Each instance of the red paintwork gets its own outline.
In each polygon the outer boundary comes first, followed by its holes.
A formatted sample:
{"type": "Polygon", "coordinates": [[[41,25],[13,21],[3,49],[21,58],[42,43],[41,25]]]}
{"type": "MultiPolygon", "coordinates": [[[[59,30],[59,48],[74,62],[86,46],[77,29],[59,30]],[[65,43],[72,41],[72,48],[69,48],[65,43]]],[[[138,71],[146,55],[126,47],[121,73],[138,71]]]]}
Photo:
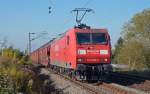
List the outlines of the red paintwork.
{"type": "Polygon", "coordinates": [[[110,37],[106,29],[82,29],[75,28],[68,30],[62,37],[58,38],[57,38],[51,42],[46,44],[32,53],[31,56],[33,62],[39,62],[42,64],[47,65],[48,63],[47,51],[50,50],[50,61],[52,65],[56,65],[62,67],[76,69],[77,64],[110,64],[111,60],[110,61],[111,54],[111,50],[110,37]],[[76,33],[79,32],[84,33],[93,32],[101,32],[106,33],[106,35],[108,43],[104,45],[98,44],[93,45],[91,44],[78,45],[76,42],[76,33]],[[78,50],[81,49],[86,50],[86,54],[84,55],[78,55],[78,50]],[[100,50],[108,50],[108,54],[106,55],[100,55],[100,50]],[[68,46],[68,41],[67,41],[68,37],[70,39],[69,44],[68,46]],[[77,61],[77,59],[81,59],[80,58],[84,59],[81,61],[77,61]],[[107,59],[107,61],[104,61],[104,59],[107,59]]]}

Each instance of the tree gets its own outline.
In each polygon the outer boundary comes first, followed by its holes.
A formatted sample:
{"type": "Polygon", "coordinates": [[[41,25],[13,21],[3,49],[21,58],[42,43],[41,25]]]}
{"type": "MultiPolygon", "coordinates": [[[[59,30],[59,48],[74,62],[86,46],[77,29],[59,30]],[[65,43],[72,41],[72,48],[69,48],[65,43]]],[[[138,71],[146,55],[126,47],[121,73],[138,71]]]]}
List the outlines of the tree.
{"type": "Polygon", "coordinates": [[[14,49],[11,45],[9,48],[4,48],[3,51],[3,57],[7,57],[11,59],[15,62],[19,62],[21,59],[21,61],[24,60],[25,55],[23,55],[25,54],[18,49],[14,49]]]}
{"type": "Polygon", "coordinates": [[[123,42],[122,40],[122,45],[116,46],[116,51],[114,59],[117,63],[121,63],[128,64],[131,70],[134,69],[139,69],[150,68],[150,9],[147,9],[142,12],[135,15],[133,17],[128,23],[124,24],[122,34],[123,42]]]}
{"type": "Polygon", "coordinates": [[[18,49],[14,49],[14,58],[20,59],[19,60],[23,57],[24,53],[22,52],[18,49]]]}
{"type": "Polygon", "coordinates": [[[6,43],[7,45],[7,37],[3,37],[5,38],[2,40],[0,40],[0,55],[2,55],[3,51],[3,49],[7,47],[6,43]]]}
{"type": "Polygon", "coordinates": [[[13,58],[14,57],[14,53],[13,48],[11,45],[9,48],[4,48],[3,51],[3,56],[6,57],[13,58]]]}
{"type": "Polygon", "coordinates": [[[112,59],[114,63],[118,63],[115,59],[115,58],[118,53],[118,52],[120,49],[123,43],[123,38],[121,36],[118,40],[116,46],[115,44],[115,48],[112,52],[112,59]]]}
{"type": "Polygon", "coordinates": [[[145,56],[143,52],[144,51],[144,47],[141,45],[142,44],[135,41],[128,41],[124,42],[124,43],[119,50],[118,54],[116,56],[115,61],[116,61],[122,64],[126,64],[128,65],[130,70],[134,70],[142,68],[145,68],[145,63],[144,65],[145,61],[145,56]]]}

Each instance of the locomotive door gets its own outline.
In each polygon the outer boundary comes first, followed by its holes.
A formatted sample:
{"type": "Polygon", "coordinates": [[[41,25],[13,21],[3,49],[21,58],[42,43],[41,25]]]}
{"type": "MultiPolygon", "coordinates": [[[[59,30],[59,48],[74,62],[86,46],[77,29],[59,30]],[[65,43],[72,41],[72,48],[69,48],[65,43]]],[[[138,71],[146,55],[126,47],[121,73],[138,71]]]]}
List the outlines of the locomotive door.
{"type": "Polygon", "coordinates": [[[65,44],[63,48],[63,55],[64,53],[63,57],[64,55],[64,60],[65,62],[64,67],[67,67],[68,55],[68,42],[69,36],[66,36],[65,39],[65,43],[63,44],[65,44]]]}
{"type": "Polygon", "coordinates": [[[66,64],[67,58],[67,51],[66,53],[67,47],[67,38],[65,38],[65,44],[63,48],[64,53],[63,51],[64,56],[64,60],[66,64]]]}
{"type": "Polygon", "coordinates": [[[48,66],[50,66],[50,60],[51,62],[50,57],[50,47],[48,47],[47,50],[47,54],[48,66]]]}

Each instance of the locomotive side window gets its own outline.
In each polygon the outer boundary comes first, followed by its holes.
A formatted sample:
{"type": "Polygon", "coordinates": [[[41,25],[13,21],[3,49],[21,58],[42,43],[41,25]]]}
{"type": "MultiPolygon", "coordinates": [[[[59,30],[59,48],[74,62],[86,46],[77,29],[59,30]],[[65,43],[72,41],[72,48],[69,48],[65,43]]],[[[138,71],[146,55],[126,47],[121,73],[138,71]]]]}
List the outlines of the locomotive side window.
{"type": "Polygon", "coordinates": [[[67,37],[67,45],[69,45],[70,41],[70,37],[68,35],[67,37]]]}
{"type": "Polygon", "coordinates": [[[88,43],[89,44],[91,40],[90,39],[90,33],[77,33],[77,40],[78,44],[87,44],[88,43]]]}
{"type": "Polygon", "coordinates": [[[103,33],[92,33],[92,43],[96,43],[105,44],[106,42],[106,35],[103,33]]]}

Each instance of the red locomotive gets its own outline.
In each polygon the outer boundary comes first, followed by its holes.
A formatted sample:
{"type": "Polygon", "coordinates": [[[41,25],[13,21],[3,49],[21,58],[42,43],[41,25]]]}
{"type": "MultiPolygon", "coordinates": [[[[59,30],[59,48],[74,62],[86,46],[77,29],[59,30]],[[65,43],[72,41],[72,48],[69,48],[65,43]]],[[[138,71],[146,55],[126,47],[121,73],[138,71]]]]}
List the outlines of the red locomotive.
{"type": "Polygon", "coordinates": [[[58,37],[50,41],[38,49],[33,52],[32,52],[31,56],[32,60],[34,63],[38,63],[44,65],[50,65],[52,69],[59,71],[59,72],[67,74],[77,79],[88,80],[100,80],[103,75],[111,70],[111,50],[110,37],[108,33],[107,29],[92,29],[87,26],[81,24],[77,27],[73,28],[62,34],[58,37]]]}

